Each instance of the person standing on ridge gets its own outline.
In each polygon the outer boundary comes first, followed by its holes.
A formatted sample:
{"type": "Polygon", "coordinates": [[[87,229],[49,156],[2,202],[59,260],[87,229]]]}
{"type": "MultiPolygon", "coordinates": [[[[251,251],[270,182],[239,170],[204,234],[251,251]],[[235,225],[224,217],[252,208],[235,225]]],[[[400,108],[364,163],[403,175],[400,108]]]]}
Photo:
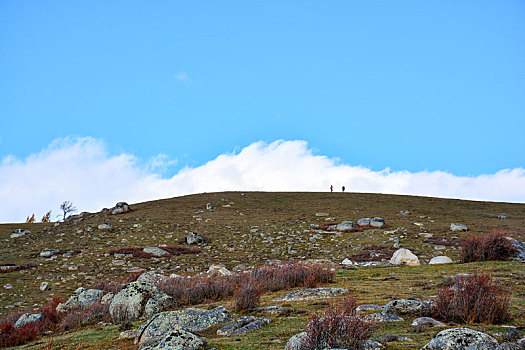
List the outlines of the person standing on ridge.
{"type": "Polygon", "coordinates": [[[345,192],[345,186],[342,186],[342,192],[345,192]]]}
{"type": "Polygon", "coordinates": [[[333,185],[331,185],[330,188],[331,192],[333,192],[333,185]]]}

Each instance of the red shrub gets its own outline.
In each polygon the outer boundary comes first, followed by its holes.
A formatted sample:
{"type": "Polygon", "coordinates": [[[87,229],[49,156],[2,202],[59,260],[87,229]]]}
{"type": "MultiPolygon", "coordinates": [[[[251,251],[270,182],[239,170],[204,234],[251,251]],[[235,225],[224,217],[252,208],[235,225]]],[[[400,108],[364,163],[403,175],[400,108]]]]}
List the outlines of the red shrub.
{"type": "Polygon", "coordinates": [[[106,293],[112,293],[116,294],[121,290],[124,285],[135,281],[139,278],[142,272],[132,272],[127,275],[128,276],[113,281],[107,280],[102,280],[98,281],[93,284],[93,288],[102,290],[106,293]]]}
{"type": "Polygon", "coordinates": [[[503,260],[507,260],[511,257],[516,254],[517,250],[515,246],[508,240],[503,232],[495,231],[494,232],[477,236],[473,235],[461,241],[461,251],[460,255],[462,262],[484,261],[503,260]]]}
{"type": "Polygon", "coordinates": [[[236,290],[234,295],[235,303],[235,307],[236,311],[244,311],[251,310],[258,306],[260,302],[261,297],[264,292],[262,285],[259,281],[255,280],[252,278],[248,278],[242,282],[238,289],[236,290]]]}
{"type": "Polygon", "coordinates": [[[68,331],[77,329],[85,326],[90,325],[97,323],[101,321],[110,322],[109,309],[109,305],[107,304],[96,303],[87,308],[80,308],[71,310],[64,315],[60,322],[59,326],[61,331],[68,331]]]}
{"type": "Polygon", "coordinates": [[[491,273],[486,273],[482,272],[460,277],[455,279],[455,283],[451,286],[443,288],[439,293],[433,307],[434,317],[448,321],[466,323],[470,324],[475,323],[482,323],[497,324],[502,323],[510,319],[509,307],[511,292],[494,282],[491,273]]]}
{"type": "Polygon", "coordinates": [[[330,303],[322,313],[313,313],[306,328],[307,338],[301,350],[307,350],[331,348],[360,349],[362,342],[370,338],[375,331],[377,327],[373,324],[364,321],[355,315],[356,299],[348,296],[340,303],[330,303]]]}

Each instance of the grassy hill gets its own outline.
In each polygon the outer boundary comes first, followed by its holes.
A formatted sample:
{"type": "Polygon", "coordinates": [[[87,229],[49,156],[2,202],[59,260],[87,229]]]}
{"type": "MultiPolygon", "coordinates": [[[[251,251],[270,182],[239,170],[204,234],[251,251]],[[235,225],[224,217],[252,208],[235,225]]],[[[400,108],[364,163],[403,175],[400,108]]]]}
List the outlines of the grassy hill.
{"type": "MultiPolygon", "coordinates": [[[[499,230],[516,239],[525,241],[525,204],[468,201],[410,196],[352,193],[303,193],[225,192],[192,195],[142,203],[131,204],[133,212],[117,215],[101,212],[83,216],[82,221],[62,223],[56,227],[51,224],[0,224],[0,264],[36,263],[35,268],[0,274],[0,314],[40,306],[53,295],[69,296],[78,286],[91,287],[95,281],[121,278],[136,268],[155,270],[162,274],[193,274],[207,270],[211,264],[223,264],[229,269],[240,264],[250,265],[263,264],[270,259],[328,259],[339,264],[345,258],[355,261],[387,261],[395,250],[393,238],[398,236],[401,247],[410,249],[425,265],[433,256],[446,255],[458,261],[458,238],[499,230]],[[157,245],[178,245],[190,231],[207,236],[212,241],[195,254],[155,258],[119,257],[109,254],[112,249],[124,247],[143,247],[157,245]],[[318,232],[314,228],[319,225],[357,220],[364,217],[383,217],[387,223],[387,228],[364,230],[360,232],[318,232]],[[9,234],[17,228],[28,228],[33,234],[11,239],[9,234]],[[39,253],[46,248],[61,250],[59,254],[50,259],[40,258],[39,253]],[[451,232],[450,223],[468,224],[469,232],[451,232]],[[41,292],[39,287],[44,280],[50,283],[52,290],[41,292]],[[97,229],[101,223],[111,224],[112,230],[97,229]],[[497,219],[499,213],[507,213],[508,219],[497,219]],[[398,215],[401,210],[409,210],[411,215],[398,215]],[[208,202],[214,207],[213,211],[205,210],[208,202]],[[430,238],[422,236],[422,232],[434,234],[430,238]],[[3,288],[10,283],[11,289],[3,288]]],[[[339,269],[334,285],[347,287],[361,303],[384,303],[400,297],[423,298],[436,295],[443,277],[479,269],[489,269],[513,290],[512,309],[515,324],[525,323],[525,274],[522,264],[514,262],[486,262],[478,263],[395,268],[386,266],[360,268],[356,270],[339,269]]],[[[218,348],[241,349],[256,344],[261,348],[281,349],[289,337],[304,328],[306,315],[273,320],[270,326],[255,334],[229,339],[210,338],[209,343],[218,348]]],[[[131,346],[125,342],[112,342],[119,334],[114,327],[88,329],[60,337],[64,348],[74,348],[82,337],[85,348],[131,346]]],[[[416,348],[429,340],[432,334],[410,333],[409,322],[384,327],[379,332],[394,332],[389,327],[400,329],[396,333],[414,338],[414,343],[391,345],[391,348],[416,348]]],[[[314,303],[302,303],[293,306],[309,310],[320,307],[314,303]]],[[[271,296],[265,295],[262,302],[269,303],[271,296]]]]}

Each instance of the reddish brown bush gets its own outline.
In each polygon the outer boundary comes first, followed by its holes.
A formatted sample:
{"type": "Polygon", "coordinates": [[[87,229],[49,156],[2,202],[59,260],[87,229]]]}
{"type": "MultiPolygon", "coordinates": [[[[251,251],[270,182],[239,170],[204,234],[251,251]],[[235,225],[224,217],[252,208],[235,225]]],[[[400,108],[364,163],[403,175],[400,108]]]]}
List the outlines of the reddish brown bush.
{"type": "Polygon", "coordinates": [[[109,314],[109,304],[96,303],[87,308],[80,308],[72,310],[66,313],[60,321],[59,327],[61,331],[68,331],[73,330],[89,325],[95,324],[101,321],[108,322],[111,320],[109,314]]]}
{"type": "Polygon", "coordinates": [[[462,262],[484,261],[503,260],[507,260],[516,254],[517,249],[506,237],[506,236],[503,232],[495,231],[494,232],[482,235],[473,235],[461,241],[461,250],[460,255],[462,262]]]}
{"type": "Polygon", "coordinates": [[[259,305],[261,296],[264,292],[262,285],[260,282],[250,277],[243,281],[239,287],[235,292],[234,296],[235,302],[235,310],[240,312],[243,311],[253,310],[255,308],[259,305]]]}
{"type": "Polygon", "coordinates": [[[453,285],[443,288],[439,293],[433,306],[433,312],[435,317],[446,321],[466,323],[470,324],[475,323],[499,324],[510,319],[509,307],[511,292],[494,282],[491,273],[486,273],[482,272],[456,278],[453,285]]]}
{"type": "Polygon", "coordinates": [[[323,312],[311,314],[306,330],[307,338],[301,350],[309,350],[331,348],[360,349],[362,342],[370,338],[378,326],[361,320],[355,313],[356,301],[353,297],[348,297],[339,303],[330,303],[323,312]]]}
{"type": "MultiPolygon", "coordinates": [[[[117,254],[130,254],[134,257],[141,258],[153,258],[157,256],[143,251],[144,247],[123,247],[121,248],[115,248],[110,250],[108,253],[112,255],[117,254]]],[[[200,248],[195,247],[181,246],[155,246],[166,251],[169,253],[169,256],[176,256],[186,254],[197,254],[201,252],[200,248]]]]}
{"type": "Polygon", "coordinates": [[[104,293],[112,293],[116,294],[121,290],[124,285],[135,281],[139,278],[142,272],[131,272],[125,277],[115,280],[101,280],[94,283],[93,286],[94,289],[99,289],[104,291],[104,293]]]}

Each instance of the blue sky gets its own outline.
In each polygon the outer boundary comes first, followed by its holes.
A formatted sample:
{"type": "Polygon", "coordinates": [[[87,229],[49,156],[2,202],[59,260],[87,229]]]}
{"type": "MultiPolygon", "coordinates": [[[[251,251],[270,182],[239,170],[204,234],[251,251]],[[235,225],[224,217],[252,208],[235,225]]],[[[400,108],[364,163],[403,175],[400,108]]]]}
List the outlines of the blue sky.
{"type": "Polygon", "coordinates": [[[0,158],[28,162],[28,157],[48,149],[54,141],[86,136],[102,142],[108,157],[130,154],[143,166],[162,153],[169,162],[155,172],[166,179],[187,167],[199,167],[223,154],[239,151],[257,141],[304,140],[311,154],[325,156],[339,164],[361,166],[374,171],[443,171],[459,176],[472,177],[525,166],[525,2],[521,1],[207,1],[197,2],[165,1],[29,1],[1,0],[0,9],[0,158]]]}

